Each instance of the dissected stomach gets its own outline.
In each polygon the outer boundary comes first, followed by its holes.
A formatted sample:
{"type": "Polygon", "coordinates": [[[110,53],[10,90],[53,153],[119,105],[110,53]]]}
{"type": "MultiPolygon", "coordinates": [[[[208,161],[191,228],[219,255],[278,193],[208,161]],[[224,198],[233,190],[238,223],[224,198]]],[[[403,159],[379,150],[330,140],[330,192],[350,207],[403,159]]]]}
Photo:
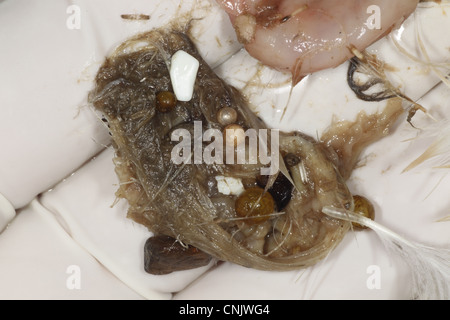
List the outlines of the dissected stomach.
{"type": "Polygon", "coordinates": [[[294,83],[307,74],[331,67],[335,67],[353,56],[352,47],[361,51],[402,23],[415,9],[420,0],[344,0],[340,1],[330,0],[216,0],[229,14],[240,41],[245,44],[245,48],[251,55],[265,64],[279,70],[293,73],[294,83]]]}
{"type": "MultiPolygon", "coordinates": [[[[279,170],[263,176],[261,169],[268,167],[259,161],[231,164],[227,161],[177,163],[173,161],[173,151],[180,141],[172,139],[172,133],[179,128],[192,133],[190,145],[194,150],[196,125],[201,125],[202,133],[211,128],[223,132],[230,124],[245,129],[263,130],[268,128],[251,110],[241,94],[218,77],[201,58],[189,37],[183,32],[162,29],[139,35],[123,43],[106,60],[97,75],[95,88],[90,95],[90,102],[103,115],[111,133],[116,154],[114,161],[120,185],[116,195],[129,201],[128,217],[146,226],[156,238],[145,246],[155,251],[150,257],[158,262],[176,251],[182,263],[176,263],[177,259],[165,259],[166,263],[150,265],[147,269],[156,274],[162,274],[177,270],[177,264],[183,268],[198,266],[197,261],[210,261],[198,255],[198,250],[216,259],[264,270],[291,270],[314,264],[328,254],[342,239],[350,227],[349,223],[326,216],[321,212],[324,205],[353,210],[353,198],[345,184],[360,152],[366,145],[386,134],[388,128],[402,112],[401,105],[379,116],[360,115],[357,122],[338,126],[329,130],[321,142],[299,132],[279,133],[279,146],[271,151],[280,155],[279,170]],[[197,59],[200,64],[191,101],[182,102],[172,98],[173,87],[170,76],[170,59],[180,49],[197,59]],[[219,190],[218,177],[239,179],[245,191],[239,194],[227,193],[219,190]],[[183,259],[182,254],[196,254],[192,259],[183,259]],[[175,242],[185,248],[174,249],[175,242]],[[167,263],[175,266],[167,271],[167,263]],[[192,266],[182,264],[194,261],[192,266]]],[[[209,144],[204,142],[200,147],[204,153],[209,144]]]]}

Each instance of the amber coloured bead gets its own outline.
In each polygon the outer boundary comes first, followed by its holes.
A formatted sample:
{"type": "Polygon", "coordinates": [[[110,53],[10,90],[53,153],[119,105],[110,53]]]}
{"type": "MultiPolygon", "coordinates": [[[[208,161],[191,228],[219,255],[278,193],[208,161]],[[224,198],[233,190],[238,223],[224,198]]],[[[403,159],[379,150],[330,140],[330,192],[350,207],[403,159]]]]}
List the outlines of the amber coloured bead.
{"type": "Polygon", "coordinates": [[[156,96],[156,107],[159,112],[165,113],[169,112],[175,108],[177,101],[176,97],[175,97],[174,93],[167,91],[161,91],[163,92],[159,92],[156,96]]]}
{"type": "Polygon", "coordinates": [[[254,224],[263,222],[269,219],[271,214],[274,212],[275,203],[273,198],[269,192],[264,192],[264,189],[257,187],[251,187],[253,188],[246,189],[238,198],[235,203],[235,211],[239,217],[250,217],[244,221],[250,224],[254,224]]]}
{"type": "MultiPolygon", "coordinates": [[[[356,195],[353,196],[354,204],[354,212],[372,220],[374,220],[375,214],[375,210],[371,202],[366,198],[362,196],[356,195]]],[[[357,223],[353,223],[353,227],[360,229],[365,229],[368,228],[364,226],[357,223]]]]}

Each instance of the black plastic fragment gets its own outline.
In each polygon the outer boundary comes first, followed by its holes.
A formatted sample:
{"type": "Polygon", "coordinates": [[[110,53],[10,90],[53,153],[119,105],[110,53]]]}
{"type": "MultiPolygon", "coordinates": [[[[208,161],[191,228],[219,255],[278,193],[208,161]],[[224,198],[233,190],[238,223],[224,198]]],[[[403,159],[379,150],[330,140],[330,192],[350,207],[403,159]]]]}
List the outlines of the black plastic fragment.
{"type": "Polygon", "coordinates": [[[366,92],[376,85],[384,83],[382,79],[373,77],[363,84],[358,84],[355,78],[355,73],[359,72],[359,68],[361,64],[358,58],[355,57],[350,60],[347,76],[347,80],[348,84],[351,89],[357,96],[361,100],[370,102],[375,101],[382,101],[388,99],[393,98],[398,96],[398,94],[392,93],[387,90],[373,93],[369,94],[366,92]]]}
{"type": "MultiPolygon", "coordinates": [[[[287,206],[291,199],[292,195],[293,186],[289,180],[281,173],[279,173],[276,180],[273,184],[268,190],[268,191],[272,196],[277,206],[278,211],[281,211],[287,206]]],[[[268,182],[269,176],[265,175],[259,175],[256,180],[258,185],[262,188],[265,188],[268,182]]]]}

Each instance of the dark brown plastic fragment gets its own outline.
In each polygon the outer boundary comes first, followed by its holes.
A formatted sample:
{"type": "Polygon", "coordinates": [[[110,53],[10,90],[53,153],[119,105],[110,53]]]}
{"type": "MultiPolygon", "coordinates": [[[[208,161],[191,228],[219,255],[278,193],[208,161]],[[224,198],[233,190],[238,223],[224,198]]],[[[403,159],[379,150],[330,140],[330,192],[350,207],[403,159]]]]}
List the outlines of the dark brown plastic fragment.
{"type": "Polygon", "coordinates": [[[176,271],[180,271],[197,268],[207,265],[211,260],[211,256],[192,246],[184,246],[173,238],[165,235],[150,237],[146,242],[144,248],[144,268],[147,273],[155,275],[165,275],[176,271]]]}

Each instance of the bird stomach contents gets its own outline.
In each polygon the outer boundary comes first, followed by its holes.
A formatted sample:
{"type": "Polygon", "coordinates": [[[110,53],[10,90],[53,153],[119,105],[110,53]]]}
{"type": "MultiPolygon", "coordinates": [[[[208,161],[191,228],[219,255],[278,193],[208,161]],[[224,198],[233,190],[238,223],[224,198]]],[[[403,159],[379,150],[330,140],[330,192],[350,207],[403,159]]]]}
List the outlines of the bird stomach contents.
{"type": "Polygon", "coordinates": [[[267,127],[250,109],[247,102],[240,92],[220,79],[202,59],[188,35],[177,30],[159,29],[132,38],[120,45],[106,60],[97,74],[95,86],[89,97],[91,103],[107,121],[116,153],[114,161],[120,184],[116,196],[127,199],[129,204],[128,217],[148,228],[154,239],[146,246],[154,251],[147,255],[146,270],[155,274],[163,274],[207,264],[212,258],[262,270],[291,270],[313,265],[328,254],[342,239],[350,227],[350,223],[330,217],[321,212],[324,206],[354,210],[353,198],[345,184],[360,152],[366,145],[383,136],[401,112],[401,107],[393,108],[380,117],[360,115],[357,124],[340,125],[330,129],[320,142],[299,132],[281,132],[267,127]],[[179,101],[174,93],[170,72],[171,57],[180,50],[196,59],[199,63],[191,100],[179,101]],[[186,255],[195,253],[195,257],[187,260],[186,255]]]}

